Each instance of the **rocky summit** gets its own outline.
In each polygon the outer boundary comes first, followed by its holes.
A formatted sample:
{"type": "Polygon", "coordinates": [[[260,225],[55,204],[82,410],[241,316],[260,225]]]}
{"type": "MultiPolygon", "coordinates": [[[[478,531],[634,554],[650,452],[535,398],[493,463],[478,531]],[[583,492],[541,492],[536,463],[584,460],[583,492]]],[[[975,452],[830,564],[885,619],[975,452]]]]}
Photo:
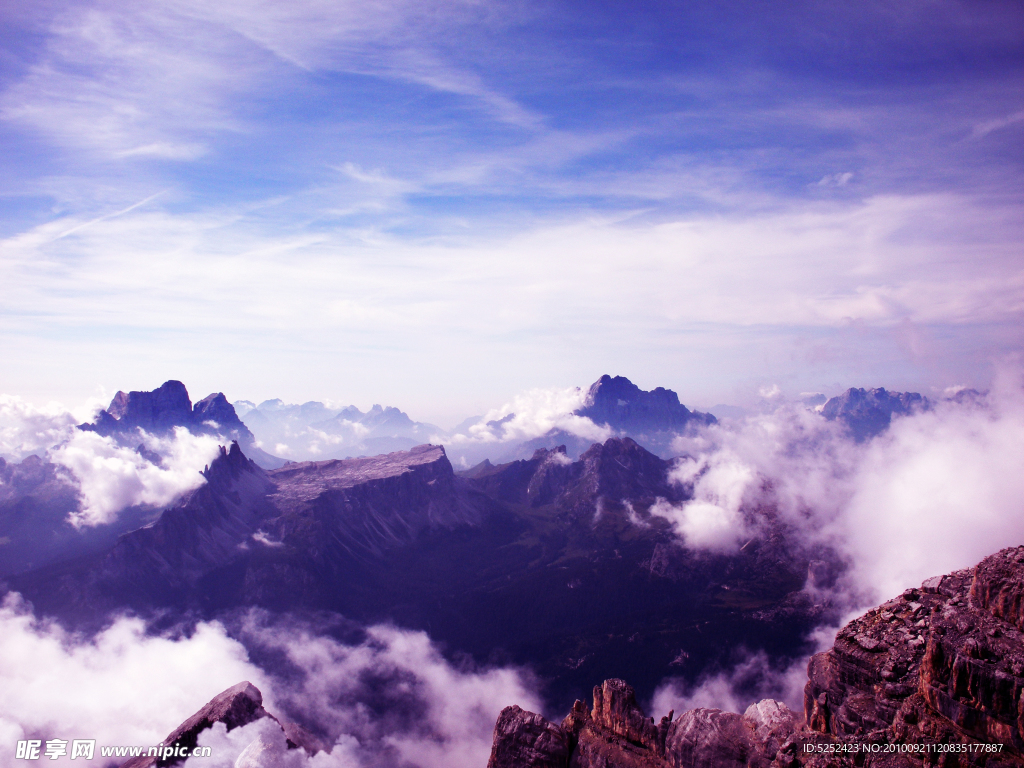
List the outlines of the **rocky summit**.
{"type": "Polygon", "coordinates": [[[742,715],[700,707],[673,718],[673,712],[656,723],[638,706],[632,687],[614,678],[594,688],[591,708],[579,700],[559,725],[512,705],[503,710],[497,721],[489,768],[691,768],[782,768],[960,766],[1024,766],[1024,547],[1015,547],[986,558],[974,568],[931,579],[872,610],[840,629],[833,648],[810,658],[802,718],[770,698],[750,706],[742,715]]]}

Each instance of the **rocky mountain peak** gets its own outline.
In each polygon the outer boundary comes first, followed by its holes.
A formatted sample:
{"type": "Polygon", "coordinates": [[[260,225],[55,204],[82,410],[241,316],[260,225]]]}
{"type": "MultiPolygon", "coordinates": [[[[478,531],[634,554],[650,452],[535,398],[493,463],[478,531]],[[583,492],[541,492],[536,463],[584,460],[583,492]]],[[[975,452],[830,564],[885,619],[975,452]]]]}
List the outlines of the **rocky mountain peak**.
{"type": "Polygon", "coordinates": [[[709,414],[692,412],[683,405],[674,391],[659,387],[651,391],[642,390],[625,377],[604,375],[589,388],[583,407],[575,411],[576,415],[584,416],[601,425],[605,425],[622,432],[635,432],[677,430],[692,423],[700,425],[716,423],[716,419],[709,414]]]}
{"type": "Polygon", "coordinates": [[[200,423],[214,421],[219,425],[234,428],[245,428],[239,419],[235,410],[223,393],[214,393],[195,403],[192,409],[193,421],[200,423]]]}
{"type": "Polygon", "coordinates": [[[237,441],[233,441],[229,449],[224,446],[220,446],[218,455],[211,464],[204,468],[202,473],[209,483],[218,484],[225,484],[238,479],[242,474],[249,473],[256,474],[262,478],[266,478],[266,473],[251,460],[246,457],[237,441]]]}
{"type": "Polygon", "coordinates": [[[879,434],[888,428],[894,416],[903,416],[931,408],[931,401],[916,392],[890,392],[882,388],[867,389],[861,388],[850,388],[843,393],[826,401],[820,413],[830,420],[838,420],[846,424],[857,441],[863,441],[879,434]]]}
{"type": "Polygon", "coordinates": [[[248,454],[264,467],[280,467],[285,461],[269,454],[258,446],[254,435],[239,418],[234,407],[222,393],[213,393],[192,405],[185,384],[176,380],[169,380],[153,391],[117,392],[108,409],[99,412],[94,423],[79,425],[79,429],[95,432],[104,436],[121,436],[132,435],[132,440],[137,438],[136,430],[140,429],[153,434],[165,434],[177,427],[184,427],[194,434],[210,434],[237,441],[244,447],[248,454]]]}
{"type": "Polygon", "coordinates": [[[121,390],[116,394],[106,412],[116,420],[123,431],[140,427],[149,431],[163,431],[175,426],[188,424],[191,419],[192,406],[185,384],[176,380],[169,380],[153,391],[132,391],[126,394],[121,390]]]}

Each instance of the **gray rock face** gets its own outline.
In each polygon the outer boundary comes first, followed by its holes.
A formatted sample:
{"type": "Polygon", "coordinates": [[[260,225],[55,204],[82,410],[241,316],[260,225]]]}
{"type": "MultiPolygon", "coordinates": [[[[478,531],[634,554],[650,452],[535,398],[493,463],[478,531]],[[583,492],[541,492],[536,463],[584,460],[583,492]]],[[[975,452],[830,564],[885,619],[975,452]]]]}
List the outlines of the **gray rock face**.
{"type": "Polygon", "coordinates": [[[487,768],[562,768],[568,764],[569,754],[569,740],[562,728],[548,721],[540,715],[524,710],[514,704],[501,711],[496,724],[491,754],[487,768]]]}
{"type": "Polygon", "coordinates": [[[692,766],[707,766],[711,768],[745,768],[749,765],[762,765],[761,761],[749,760],[756,755],[752,731],[742,715],[709,708],[700,708],[683,713],[671,726],[666,743],[667,762],[674,768],[682,768],[692,766]]]}
{"type": "Polygon", "coordinates": [[[576,411],[577,415],[588,417],[597,424],[605,424],[620,432],[631,433],[641,433],[665,431],[678,431],[692,425],[696,426],[712,424],[717,421],[712,415],[689,410],[681,404],[675,392],[659,387],[651,391],[643,391],[625,377],[604,375],[590,387],[584,406],[576,411]]]}
{"type": "Polygon", "coordinates": [[[839,420],[846,424],[857,441],[863,441],[884,432],[889,426],[894,416],[905,416],[931,407],[930,401],[918,393],[908,392],[889,392],[882,388],[866,390],[862,388],[851,388],[842,394],[828,400],[824,405],[821,412],[828,420],[839,420]]]}
{"type": "MultiPolygon", "coordinates": [[[[1024,635],[1019,628],[1024,547],[1006,549],[983,560],[974,568],[927,580],[919,590],[909,590],[850,623],[839,632],[833,650],[812,657],[805,695],[805,711],[809,727],[841,744],[868,742],[913,745],[960,745],[956,765],[1024,765],[1024,635]],[[987,744],[1001,745],[998,752],[987,752],[980,747],[987,744]]],[[[869,758],[867,765],[884,765],[869,758]]]]}
{"type": "Polygon", "coordinates": [[[351,555],[380,555],[384,549],[413,541],[420,532],[428,528],[480,524],[480,512],[461,500],[456,490],[454,473],[441,446],[422,445],[408,451],[367,458],[293,464],[269,474],[276,487],[269,500],[283,514],[267,528],[283,541],[302,539],[312,547],[317,539],[333,541],[351,555]]]}

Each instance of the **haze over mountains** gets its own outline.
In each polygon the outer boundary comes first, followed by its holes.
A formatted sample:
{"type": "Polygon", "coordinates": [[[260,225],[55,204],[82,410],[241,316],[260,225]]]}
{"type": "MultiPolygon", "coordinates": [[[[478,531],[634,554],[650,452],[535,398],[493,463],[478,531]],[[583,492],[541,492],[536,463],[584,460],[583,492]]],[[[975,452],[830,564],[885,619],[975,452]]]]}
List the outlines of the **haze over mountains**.
{"type": "Polygon", "coordinates": [[[675,392],[659,387],[647,393],[624,377],[604,375],[585,392],[578,389],[562,393],[562,402],[539,402],[525,398],[483,416],[469,418],[448,432],[434,425],[416,422],[398,408],[375,405],[365,414],[354,406],[333,409],[317,401],[293,406],[274,399],[256,405],[246,400],[233,403],[239,416],[265,449],[296,459],[344,458],[405,449],[424,442],[444,443],[452,461],[465,467],[485,458],[498,461],[529,457],[535,449],[566,445],[569,455],[576,458],[597,440],[614,435],[634,437],[659,455],[671,455],[671,440],[681,432],[715,423],[714,416],[689,410],[681,404],[675,392]]]}

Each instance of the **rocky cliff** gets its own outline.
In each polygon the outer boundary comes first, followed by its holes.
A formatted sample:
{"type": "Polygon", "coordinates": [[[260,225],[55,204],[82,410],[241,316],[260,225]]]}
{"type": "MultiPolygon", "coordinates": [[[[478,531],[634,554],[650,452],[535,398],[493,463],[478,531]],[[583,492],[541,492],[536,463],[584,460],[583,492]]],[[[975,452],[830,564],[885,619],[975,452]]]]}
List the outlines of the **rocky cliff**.
{"type": "Polygon", "coordinates": [[[706,766],[710,768],[865,766],[1023,766],[1024,759],[1024,546],[1001,551],[970,569],[935,578],[873,609],[840,629],[832,650],[811,657],[802,719],[781,704],[767,699],[749,707],[743,715],[711,709],[692,709],[673,721],[673,712],[656,724],[638,707],[632,689],[621,680],[609,680],[594,689],[591,709],[579,701],[559,726],[516,707],[505,708],[498,720],[489,767],[533,766],[607,768],[706,766]]]}
{"type": "Polygon", "coordinates": [[[839,632],[833,649],[812,658],[805,695],[805,712],[809,727],[844,745],[859,743],[906,745],[908,749],[954,749],[958,753],[924,753],[925,764],[958,765],[1023,765],[1024,731],[1024,635],[1020,616],[1024,587],[1024,546],[1002,551],[983,560],[974,568],[927,580],[920,589],[910,590],[850,623],[839,632]]]}
{"type": "Polygon", "coordinates": [[[798,719],[785,705],[771,700],[764,700],[749,707],[743,715],[704,708],[687,711],[676,720],[671,712],[657,723],[646,715],[637,703],[633,689],[621,679],[611,679],[594,688],[591,709],[579,700],[559,726],[516,706],[506,708],[498,717],[488,768],[669,768],[768,768],[782,745],[796,729],[798,719]]]}

